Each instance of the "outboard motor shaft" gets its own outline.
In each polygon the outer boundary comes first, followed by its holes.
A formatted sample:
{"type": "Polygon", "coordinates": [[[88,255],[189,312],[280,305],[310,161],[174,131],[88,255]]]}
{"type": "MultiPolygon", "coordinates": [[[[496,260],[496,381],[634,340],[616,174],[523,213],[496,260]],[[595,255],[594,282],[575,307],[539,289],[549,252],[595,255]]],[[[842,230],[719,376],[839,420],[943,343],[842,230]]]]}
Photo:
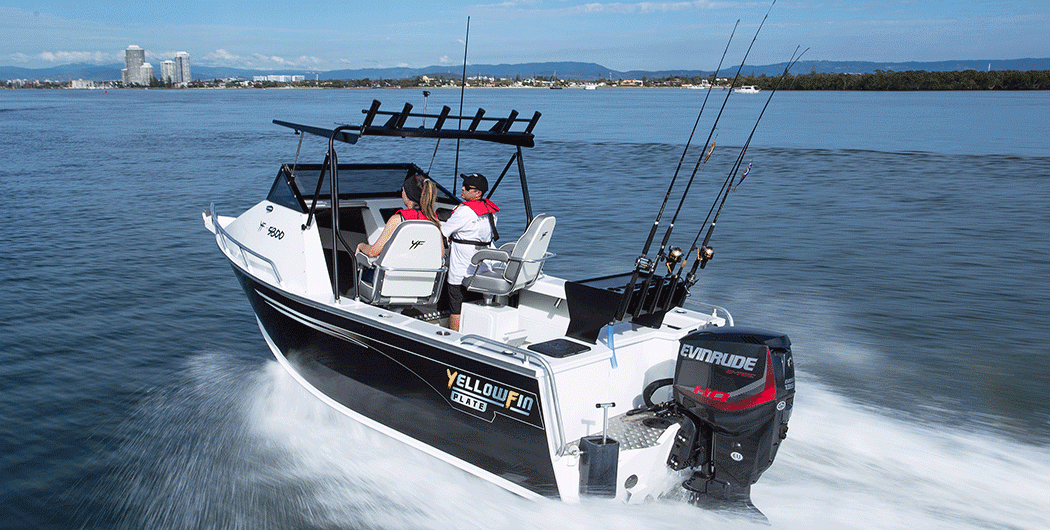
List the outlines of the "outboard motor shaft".
{"type": "Polygon", "coordinates": [[[692,333],[682,339],[673,382],[673,400],[683,414],[683,427],[668,459],[668,465],[675,469],[698,468],[682,486],[696,495],[697,502],[706,504],[711,500],[741,502],[750,507],[750,487],[771,464],[781,441],[785,439],[795,391],[794,370],[789,339],[786,335],[752,329],[725,327],[702,330],[692,333]]]}

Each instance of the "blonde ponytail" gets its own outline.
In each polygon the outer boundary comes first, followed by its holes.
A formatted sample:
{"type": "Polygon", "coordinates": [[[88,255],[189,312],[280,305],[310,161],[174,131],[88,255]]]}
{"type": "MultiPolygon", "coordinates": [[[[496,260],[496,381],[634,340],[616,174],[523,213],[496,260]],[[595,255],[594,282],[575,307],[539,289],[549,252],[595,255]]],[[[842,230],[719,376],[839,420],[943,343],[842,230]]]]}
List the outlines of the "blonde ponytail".
{"type": "Polygon", "coordinates": [[[419,208],[425,217],[440,227],[441,224],[436,213],[435,206],[437,195],[437,187],[434,181],[421,175],[422,179],[422,189],[419,208]]]}

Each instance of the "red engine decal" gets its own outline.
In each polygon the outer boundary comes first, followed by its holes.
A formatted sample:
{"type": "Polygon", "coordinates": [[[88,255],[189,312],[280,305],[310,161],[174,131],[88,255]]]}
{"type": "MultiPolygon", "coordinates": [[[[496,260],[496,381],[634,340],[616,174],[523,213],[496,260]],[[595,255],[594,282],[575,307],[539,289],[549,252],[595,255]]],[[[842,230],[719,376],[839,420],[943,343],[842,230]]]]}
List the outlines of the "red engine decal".
{"type": "Polygon", "coordinates": [[[725,402],[728,401],[729,393],[718,391],[708,388],[704,388],[697,386],[693,389],[693,393],[709,399],[725,402]]]}

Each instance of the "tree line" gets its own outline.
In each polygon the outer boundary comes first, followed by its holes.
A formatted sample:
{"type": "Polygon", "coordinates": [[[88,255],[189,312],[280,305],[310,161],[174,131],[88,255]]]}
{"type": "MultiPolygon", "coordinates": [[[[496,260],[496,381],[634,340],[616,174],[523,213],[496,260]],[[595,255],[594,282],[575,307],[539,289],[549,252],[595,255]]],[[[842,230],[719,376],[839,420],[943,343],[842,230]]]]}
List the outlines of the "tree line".
{"type": "MultiPolygon", "coordinates": [[[[879,70],[874,73],[857,74],[812,72],[808,74],[794,75],[788,74],[778,90],[847,90],[870,91],[1004,90],[1050,90],[1050,70],[1036,71],[1018,71],[1014,70],[994,71],[905,71],[900,72],[879,70]]],[[[771,90],[776,87],[780,76],[743,76],[737,85],[753,85],[765,90],[771,90]]]]}

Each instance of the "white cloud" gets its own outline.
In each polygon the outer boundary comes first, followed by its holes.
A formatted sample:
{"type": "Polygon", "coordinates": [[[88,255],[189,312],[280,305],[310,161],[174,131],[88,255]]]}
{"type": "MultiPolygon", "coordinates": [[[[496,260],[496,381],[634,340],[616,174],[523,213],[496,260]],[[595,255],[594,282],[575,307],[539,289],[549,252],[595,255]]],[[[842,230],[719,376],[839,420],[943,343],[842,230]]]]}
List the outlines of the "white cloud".
{"type": "Polygon", "coordinates": [[[711,2],[703,1],[696,1],[692,2],[647,2],[625,3],[592,3],[580,5],[570,9],[577,12],[588,13],[605,13],[624,14],[674,12],[712,6],[711,2]]]}
{"type": "Polygon", "coordinates": [[[539,2],[536,0],[512,0],[494,4],[490,4],[478,5],[474,7],[481,8],[511,8],[516,7],[520,5],[534,5],[539,2]]]}
{"type": "Polygon", "coordinates": [[[491,15],[539,17],[558,17],[576,15],[625,14],[644,14],[677,12],[698,9],[721,8],[733,6],[731,2],[719,2],[707,0],[698,0],[694,1],[662,2],[613,2],[609,3],[597,2],[578,4],[566,4],[556,7],[533,7],[537,3],[530,1],[511,1],[493,4],[486,4],[473,6],[478,9],[487,11],[491,15]]]}
{"type": "Polygon", "coordinates": [[[123,57],[122,53],[115,53],[96,51],[91,52],[83,51],[44,51],[30,56],[22,53],[16,53],[11,55],[12,59],[18,62],[41,61],[49,63],[61,64],[80,63],[105,64],[122,61],[123,57]]]}
{"type": "Polygon", "coordinates": [[[216,49],[216,50],[201,57],[203,63],[214,63],[226,66],[228,66],[244,60],[241,57],[231,53],[224,49],[216,49]]]}
{"type": "Polygon", "coordinates": [[[319,57],[304,55],[292,58],[287,58],[275,55],[266,55],[258,53],[247,55],[239,55],[220,48],[201,57],[199,63],[203,65],[258,69],[279,68],[315,68],[324,63],[319,57]]]}

